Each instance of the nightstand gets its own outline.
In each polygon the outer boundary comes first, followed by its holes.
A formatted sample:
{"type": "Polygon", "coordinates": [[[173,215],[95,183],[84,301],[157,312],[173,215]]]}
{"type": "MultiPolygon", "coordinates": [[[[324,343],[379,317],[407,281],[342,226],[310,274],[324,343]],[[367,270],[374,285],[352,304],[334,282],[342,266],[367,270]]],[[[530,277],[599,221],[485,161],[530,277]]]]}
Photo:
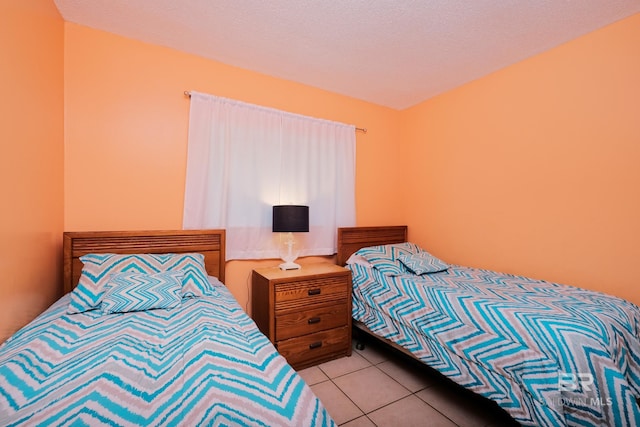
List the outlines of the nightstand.
{"type": "Polygon", "coordinates": [[[351,355],[351,294],[352,290],[351,273],[348,269],[329,263],[303,265],[299,270],[282,270],[277,267],[257,269],[252,272],[252,317],[262,332],[268,337],[278,350],[296,370],[336,358],[351,355]]]}

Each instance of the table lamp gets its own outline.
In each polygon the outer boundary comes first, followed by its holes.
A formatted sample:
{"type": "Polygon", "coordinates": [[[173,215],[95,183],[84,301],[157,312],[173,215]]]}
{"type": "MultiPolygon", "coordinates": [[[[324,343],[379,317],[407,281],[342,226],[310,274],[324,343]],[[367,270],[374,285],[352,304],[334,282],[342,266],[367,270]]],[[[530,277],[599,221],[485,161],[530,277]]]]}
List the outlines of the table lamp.
{"type": "Polygon", "coordinates": [[[273,209],[272,232],[287,233],[283,243],[286,247],[286,251],[283,251],[282,258],[284,262],[278,266],[283,270],[301,269],[300,265],[294,262],[297,257],[298,251],[294,251],[295,242],[293,233],[300,232],[309,232],[309,207],[300,205],[274,205],[273,209]]]}

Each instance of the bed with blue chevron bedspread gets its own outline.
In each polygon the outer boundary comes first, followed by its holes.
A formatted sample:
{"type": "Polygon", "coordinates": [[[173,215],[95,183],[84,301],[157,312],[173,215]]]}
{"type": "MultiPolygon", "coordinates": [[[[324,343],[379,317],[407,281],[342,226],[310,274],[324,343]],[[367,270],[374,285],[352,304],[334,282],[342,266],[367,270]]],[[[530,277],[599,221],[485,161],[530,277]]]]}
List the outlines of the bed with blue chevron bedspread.
{"type": "Polygon", "coordinates": [[[65,312],[70,301],[68,293],[31,323],[18,332],[0,347],[0,425],[101,425],[172,426],[176,425],[275,426],[330,426],[334,424],[324,407],[311,390],[249,318],[226,288],[219,288],[218,295],[183,300],[180,309],[161,309],[105,315],[95,311],[70,315],[65,312]]]}
{"type": "Polygon", "coordinates": [[[411,352],[414,356],[459,384],[496,402],[521,424],[535,426],[640,426],[640,411],[636,400],[640,395],[640,310],[630,302],[600,293],[558,284],[484,270],[451,265],[446,271],[419,276],[410,274],[386,275],[377,269],[358,264],[349,264],[353,277],[353,318],[376,334],[392,341],[411,352]]]}

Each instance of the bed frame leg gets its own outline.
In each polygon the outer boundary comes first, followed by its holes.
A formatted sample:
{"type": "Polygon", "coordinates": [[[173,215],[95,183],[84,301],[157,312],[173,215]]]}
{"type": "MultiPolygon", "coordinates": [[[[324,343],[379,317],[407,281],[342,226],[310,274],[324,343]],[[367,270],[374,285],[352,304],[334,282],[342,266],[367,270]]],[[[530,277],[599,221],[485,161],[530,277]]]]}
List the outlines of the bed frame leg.
{"type": "Polygon", "coordinates": [[[355,346],[356,350],[360,350],[361,351],[365,349],[365,336],[366,334],[362,332],[359,328],[355,327],[354,327],[352,332],[353,338],[353,339],[356,343],[355,346]]]}

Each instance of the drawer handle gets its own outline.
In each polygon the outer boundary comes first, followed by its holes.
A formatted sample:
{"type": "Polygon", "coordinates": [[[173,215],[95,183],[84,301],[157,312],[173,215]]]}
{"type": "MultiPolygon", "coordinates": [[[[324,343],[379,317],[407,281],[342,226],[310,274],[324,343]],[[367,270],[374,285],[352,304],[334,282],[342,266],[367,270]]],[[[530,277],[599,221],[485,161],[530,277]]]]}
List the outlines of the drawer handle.
{"type": "Polygon", "coordinates": [[[321,318],[319,317],[313,317],[308,319],[308,324],[315,324],[320,322],[321,320],[321,318]]]}
{"type": "Polygon", "coordinates": [[[315,295],[319,295],[321,293],[321,289],[317,288],[319,289],[312,289],[308,290],[308,295],[310,296],[315,295]]]}
{"type": "Polygon", "coordinates": [[[318,348],[322,346],[322,342],[321,341],[317,341],[317,342],[312,343],[309,345],[309,349],[314,349],[318,348]]]}

